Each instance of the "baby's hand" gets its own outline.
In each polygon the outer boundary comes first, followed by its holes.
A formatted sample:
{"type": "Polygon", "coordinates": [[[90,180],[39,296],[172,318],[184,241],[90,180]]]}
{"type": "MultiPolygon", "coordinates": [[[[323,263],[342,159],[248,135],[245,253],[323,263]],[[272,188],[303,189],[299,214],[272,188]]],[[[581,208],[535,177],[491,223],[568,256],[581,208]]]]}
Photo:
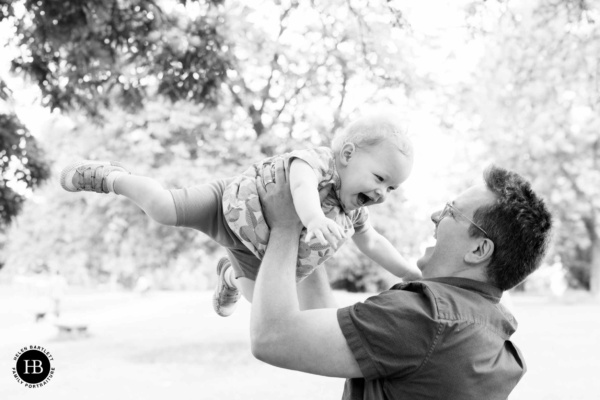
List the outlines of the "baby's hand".
{"type": "Polygon", "coordinates": [[[321,244],[325,245],[328,243],[335,249],[337,249],[338,243],[344,239],[345,239],[345,234],[342,228],[332,220],[325,217],[317,218],[308,223],[307,227],[307,234],[305,240],[308,243],[313,237],[318,239],[321,244]]]}

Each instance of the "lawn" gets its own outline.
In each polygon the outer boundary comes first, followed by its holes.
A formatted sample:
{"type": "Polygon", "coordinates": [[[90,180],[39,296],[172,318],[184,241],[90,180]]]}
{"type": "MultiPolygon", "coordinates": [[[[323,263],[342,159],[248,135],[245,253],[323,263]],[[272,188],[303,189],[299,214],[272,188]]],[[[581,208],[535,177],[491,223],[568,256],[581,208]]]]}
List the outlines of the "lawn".
{"type": "MultiPolygon", "coordinates": [[[[232,317],[222,318],[215,315],[211,307],[211,292],[152,292],[146,294],[111,292],[95,292],[71,289],[65,301],[64,319],[89,323],[89,337],[73,337],[59,336],[54,326],[46,322],[34,323],[33,313],[39,300],[21,288],[0,285],[0,398],[9,400],[32,399],[174,399],[340,399],[344,380],[314,376],[275,368],[254,360],[249,349],[249,305],[243,302],[232,317]],[[45,387],[33,389],[23,387],[12,376],[13,358],[18,349],[31,345],[40,345],[49,350],[54,359],[55,375],[45,387]]],[[[539,399],[597,399],[600,392],[600,381],[597,377],[600,366],[600,305],[583,295],[570,295],[560,300],[539,296],[514,295],[511,303],[521,326],[514,338],[526,357],[529,371],[511,396],[510,400],[539,399]]],[[[352,295],[336,291],[340,304],[347,304],[364,299],[366,295],[352,295]]]]}

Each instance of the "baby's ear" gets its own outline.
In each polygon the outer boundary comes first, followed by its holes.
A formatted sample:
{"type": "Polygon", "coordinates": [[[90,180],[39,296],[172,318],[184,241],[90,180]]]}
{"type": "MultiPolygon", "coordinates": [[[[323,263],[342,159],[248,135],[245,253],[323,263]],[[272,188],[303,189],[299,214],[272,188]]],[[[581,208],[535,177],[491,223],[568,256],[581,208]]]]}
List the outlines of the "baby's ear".
{"type": "Polygon", "coordinates": [[[340,161],[345,167],[353,156],[356,149],[354,143],[348,142],[343,145],[340,151],[340,161]]]}

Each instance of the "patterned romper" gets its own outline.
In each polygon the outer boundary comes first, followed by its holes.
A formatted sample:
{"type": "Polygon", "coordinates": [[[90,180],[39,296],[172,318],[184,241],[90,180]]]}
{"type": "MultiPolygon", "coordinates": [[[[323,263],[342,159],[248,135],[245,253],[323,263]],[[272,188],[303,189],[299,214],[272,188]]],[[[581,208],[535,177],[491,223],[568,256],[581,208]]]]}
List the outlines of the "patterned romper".
{"type": "MultiPolygon", "coordinates": [[[[361,208],[346,213],[343,209],[339,199],[340,179],[335,166],[333,151],[325,146],[311,149],[299,150],[266,159],[254,165],[228,183],[223,194],[222,204],[224,217],[229,227],[244,245],[259,259],[263,258],[269,238],[269,228],[265,222],[256,188],[256,178],[262,175],[262,171],[271,171],[271,166],[275,160],[283,158],[287,166],[293,159],[301,159],[311,166],[318,176],[318,190],[328,187],[329,191],[321,205],[325,216],[333,220],[342,227],[347,237],[351,237],[355,232],[360,232],[367,228],[368,212],[366,208],[361,208]]],[[[323,246],[315,237],[307,245],[305,238],[307,231],[303,228],[300,238],[296,277],[298,282],[313,272],[315,268],[333,255],[335,251],[329,244],[323,246]]]]}

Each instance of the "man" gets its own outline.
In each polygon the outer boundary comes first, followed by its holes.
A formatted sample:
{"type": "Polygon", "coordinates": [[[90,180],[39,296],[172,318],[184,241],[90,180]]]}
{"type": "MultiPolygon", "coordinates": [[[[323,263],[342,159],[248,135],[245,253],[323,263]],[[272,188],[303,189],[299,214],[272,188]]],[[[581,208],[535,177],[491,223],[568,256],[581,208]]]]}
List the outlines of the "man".
{"type": "Polygon", "coordinates": [[[271,230],[269,244],[256,282],[251,319],[251,340],[253,354],[260,360],[279,367],[322,375],[347,378],[343,399],[506,399],[526,370],[522,355],[509,338],[516,328],[514,317],[498,303],[503,292],[515,286],[538,267],[546,249],[551,228],[551,216],[543,203],[520,176],[493,166],[484,173],[485,184],[471,187],[432,216],[437,241],[434,247],[428,248],[417,263],[423,274],[423,280],[398,285],[361,303],[335,310],[327,293],[325,272],[321,269],[310,277],[314,288],[314,306],[320,308],[300,311],[294,278],[298,237],[302,227],[293,209],[284,167],[281,163],[277,167],[273,182],[257,183],[261,198],[270,198],[265,204],[275,204],[264,211],[271,230]]]}

